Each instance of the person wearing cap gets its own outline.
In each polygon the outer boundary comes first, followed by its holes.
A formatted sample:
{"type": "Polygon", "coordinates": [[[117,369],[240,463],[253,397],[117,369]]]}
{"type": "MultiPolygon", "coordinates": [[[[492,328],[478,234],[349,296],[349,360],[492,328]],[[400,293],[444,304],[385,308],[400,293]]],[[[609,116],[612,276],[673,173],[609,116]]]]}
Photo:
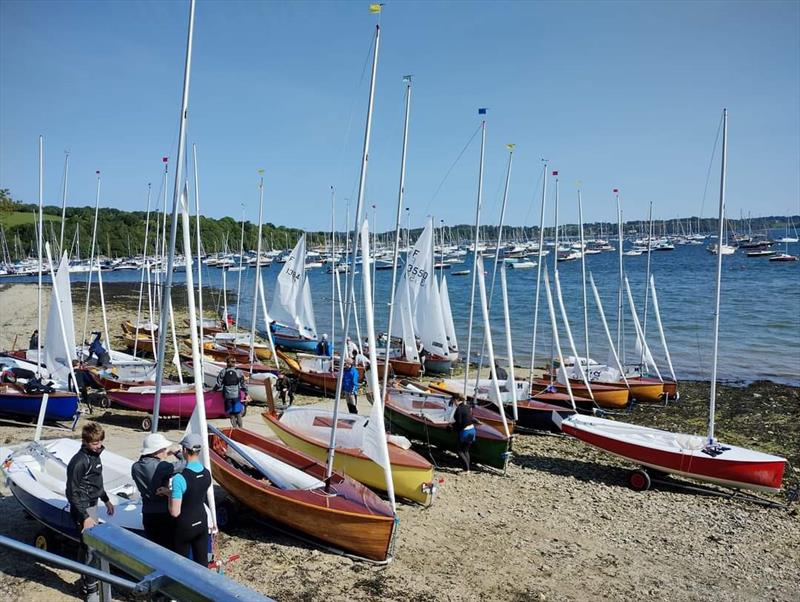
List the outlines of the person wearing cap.
{"type": "Polygon", "coordinates": [[[243,395],[246,396],[247,390],[244,377],[241,371],[235,367],[235,361],[233,357],[228,357],[226,367],[219,372],[214,389],[216,391],[222,389],[223,393],[226,414],[229,416],[231,424],[234,428],[242,428],[242,414],[244,407],[242,400],[243,395]]]}
{"type": "Polygon", "coordinates": [[[352,360],[346,358],[344,366],[344,371],[342,385],[342,389],[346,395],[346,400],[349,412],[354,414],[358,414],[357,403],[357,395],[359,383],[359,374],[358,370],[353,364],[352,360]]]}
{"type": "Polygon", "coordinates": [[[175,472],[181,471],[185,465],[184,461],[174,464],[166,460],[171,453],[170,448],[173,444],[160,433],[151,433],[144,438],[139,460],[132,465],[131,474],[142,498],[142,514],[145,536],[151,541],[168,549],[173,549],[174,540],[174,519],[170,516],[168,508],[168,482],[175,472]]]}
{"type": "Polygon", "coordinates": [[[316,347],[316,355],[320,356],[331,357],[331,349],[327,334],[323,334],[321,339],[318,343],[316,347]]]}
{"type": "Polygon", "coordinates": [[[191,433],[182,438],[181,445],[186,465],[182,473],[173,476],[169,504],[169,514],[175,518],[173,545],[173,551],[206,567],[208,560],[208,519],[204,502],[212,482],[211,474],[200,461],[203,440],[199,434],[191,433]]]}

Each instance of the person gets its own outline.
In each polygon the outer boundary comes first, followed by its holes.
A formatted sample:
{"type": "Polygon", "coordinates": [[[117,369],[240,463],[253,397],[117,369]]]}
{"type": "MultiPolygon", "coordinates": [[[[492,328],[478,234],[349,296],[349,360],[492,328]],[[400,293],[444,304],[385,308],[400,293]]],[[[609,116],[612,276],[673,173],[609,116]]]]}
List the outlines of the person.
{"type": "Polygon", "coordinates": [[[182,462],[175,464],[167,461],[172,443],[160,433],[151,433],[144,438],[139,459],[131,466],[131,475],[140,493],[142,501],[142,516],[145,535],[147,539],[172,551],[174,543],[174,519],[170,516],[168,506],[168,482],[175,472],[179,472],[186,464],[182,462]]]}
{"type": "MultiPolygon", "coordinates": [[[[98,499],[104,502],[108,516],[114,516],[115,508],[105,491],[102,470],[102,462],[100,456],[104,448],[103,444],[105,436],[102,426],[94,422],[89,422],[82,428],[82,447],[72,458],[67,467],[66,497],[70,507],[70,516],[80,533],[96,525],[97,521],[88,512],[97,505],[98,499]]],[[[86,600],[99,600],[99,587],[97,579],[85,575],[82,579],[82,589],[86,600]]],[[[88,565],[97,567],[98,563],[81,539],[78,560],[88,565]]]]}
{"type": "Polygon", "coordinates": [[[91,344],[89,344],[89,352],[87,362],[91,360],[93,355],[95,355],[97,359],[97,365],[108,369],[111,365],[110,355],[100,341],[101,339],[101,332],[92,332],[95,336],[91,344]]]}
{"type": "Polygon", "coordinates": [[[465,473],[470,473],[470,448],[475,440],[477,433],[476,428],[477,420],[473,417],[472,410],[469,404],[465,403],[463,399],[458,399],[454,415],[453,427],[457,435],[457,453],[463,464],[465,473]]]}
{"type": "Polygon", "coordinates": [[[195,433],[190,433],[181,440],[182,453],[186,463],[184,470],[172,478],[169,506],[169,514],[175,519],[173,545],[173,551],[187,558],[191,557],[197,563],[207,567],[208,560],[208,519],[204,502],[212,481],[211,474],[200,461],[200,455],[202,448],[202,437],[195,433]]]}
{"type": "Polygon", "coordinates": [[[33,350],[38,349],[39,341],[39,333],[38,329],[35,329],[32,334],[29,341],[29,345],[28,349],[33,350]]]}
{"type": "Polygon", "coordinates": [[[89,413],[92,413],[92,407],[89,402],[88,391],[88,387],[91,381],[89,376],[82,370],[78,360],[72,360],[73,372],[75,376],[75,385],[72,384],[72,374],[68,378],[70,383],[68,387],[71,390],[75,390],[79,395],[79,400],[87,404],[89,408],[89,413]]]}
{"type": "Polygon", "coordinates": [[[508,374],[506,370],[501,366],[497,360],[495,360],[495,368],[498,381],[499,380],[508,380],[508,374]]]}
{"type": "Polygon", "coordinates": [[[214,391],[218,391],[222,388],[225,405],[225,410],[230,419],[231,425],[235,428],[237,427],[242,428],[242,414],[244,407],[242,400],[242,396],[247,394],[247,389],[242,372],[235,367],[235,361],[233,357],[228,357],[226,361],[226,368],[220,371],[217,377],[216,383],[214,387],[214,391]]]}
{"type": "Polygon", "coordinates": [[[354,352],[358,353],[358,348],[356,344],[350,339],[349,335],[346,339],[346,345],[347,353],[348,357],[352,357],[352,356],[354,352]]]}
{"type": "Polygon", "coordinates": [[[286,406],[286,400],[287,394],[289,399],[288,406],[292,406],[294,399],[294,382],[282,371],[280,371],[275,384],[276,390],[278,391],[282,404],[286,406]]]}
{"type": "Polygon", "coordinates": [[[330,345],[328,341],[328,334],[323,334],[321,340],[317,343],[316,350],[316,355],[320,356],[331,357],[331,352],[330,345]]]}
{"type": "Polygon", "coordinates": [[[353,365],[357,367],[362,365],[365,369],[369,369],[370,362],[367,356],[361,353],[360,354],[356,348],[352,353],[352,359],[353,365]]]}
{"type": "Polygon", "coordinates": [[[354,414],[358,414],[357,405],[357,394],[359,383],[359,374],[358,370],[353,364],[352,360],[346,359],[345,364],[342,385],[342,389],[346,395],[346,400],[349,412],[354,414]]]}

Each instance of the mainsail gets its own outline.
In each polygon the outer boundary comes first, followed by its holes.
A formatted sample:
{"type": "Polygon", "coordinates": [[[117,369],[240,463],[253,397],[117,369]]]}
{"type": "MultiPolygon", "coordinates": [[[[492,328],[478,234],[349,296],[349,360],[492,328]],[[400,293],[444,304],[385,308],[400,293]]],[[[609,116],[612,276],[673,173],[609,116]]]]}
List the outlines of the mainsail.
{"type": "Polygon", "coordinates": [[[392,331],[402,331],[402,314],[408,310],[412,318],[414,331],[420,339],[424,350],[430,354],[447,357],[449,352],[440,296],[433,269],[433,221],[430,217],[424,230],[409,254],[402,278],[394,300],[400,311],[396,312],[392,331]]]}
{"type": "Polygon", "coordinates": [[[299,240],[282,269],[277,278],[276,293],[272,300],[269,312],[270,317],[280,325],[297,331],[301,336],[311,339],[316,339],[317,332],[313,307],[311,297],[310,285],[307,279],[305,269],[306,247],[304,234],[299,240]]]}
{"type": "Polygon", "coordinates": [[[452,312],[450,303],[448,287],[445,275],[443,275],[441,280],[440,293],[442,312],[451,360],[458,360],[458,346],[452,312]]]}
{"type": "Polygon", "coordinates": [[[62,257],[55,279],[49,309],[44,347],[44,362],[48,369],[52,379],[66,383],[70,374],[72,360],[77,359],[76,351],[69,269],[69,262],[66,253],[62,257]],[[64,322],[64,333],[66,337],[62,336],[57,304],[56,291],[60,300],[61,312],[64,322]]]}

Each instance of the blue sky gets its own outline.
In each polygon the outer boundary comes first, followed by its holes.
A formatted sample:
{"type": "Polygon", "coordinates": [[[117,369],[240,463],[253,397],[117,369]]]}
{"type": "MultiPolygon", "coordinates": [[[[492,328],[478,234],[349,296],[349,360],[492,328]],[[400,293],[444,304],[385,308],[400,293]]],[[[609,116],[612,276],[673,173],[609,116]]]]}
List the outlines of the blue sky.
{"type": "MultiPolygon", "coordinates": [[[[722,107],[730,110],[729,215],[798,213],[800,205],[800,2],[697,2],[389,2],[384,9],[367,201],[378,206],[378,228],[391,228],[396,200],[402,127],[403,75],[414,74],[414,84],[406,194],[415,225],[429,212],[451,224],[472,222],[477,183],[478,137],[467,148],[434,199],[433,194],[478,126],[477,107],[489,107],[483,222],[496,223],[509,141],[516,144],[507,223],[537,223],[540,157],[561,173],[562,220],[576,221],[575,182],[582,182],[586,221],[614,218],[612,187],[621,187],[626,218],[642,218],[651,199],[656,217],[716,214],[718,168],[715,164],[704,205],[703,192],[722,107]]],[[[336,185],[339,209],[347,198],[355,200],[367,95],[368,61],[375,20],[364,2],[214,2],[198,1],[188,139],[198,144],[202,201],[205,215],[241,217],[242,202],[251,221],[257,218],[257,168],[267,169],[265,221],[322,230],[330,224],[330,185],[336,185]]],[[[69,205],[93,204],[95,169],[103,171],[103,206],[144,210],[147,182],[159,191],[162,155],[175,155],[188,7],[185,2],[27,2],[4,0],[0,5],[0,186],[29,203],[37,199],[37,135],[45,135],[45,199],[58,205],[65,148],[71,151],[69,205]]],[[[343,209],[336,220],[344,227],[343,209]]]]}

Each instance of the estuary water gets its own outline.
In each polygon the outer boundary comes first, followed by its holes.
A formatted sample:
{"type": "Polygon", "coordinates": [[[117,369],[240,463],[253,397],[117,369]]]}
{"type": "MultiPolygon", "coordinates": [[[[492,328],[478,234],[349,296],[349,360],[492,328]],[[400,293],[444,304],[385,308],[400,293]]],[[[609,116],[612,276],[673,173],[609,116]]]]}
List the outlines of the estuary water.
{"type": "MultiPolygon", "coordinates": [[[[800,262],[770,262],[765,258],[748,258],[741,250],[723,260],[718,379],[740,383],[762,379],[796,385],[800,384],[800,262]]],[[[675,250],[652,252],[651,261],[666,338],[678,379],[709,380],[711,375],[716,257],[699,245],[676,245],[675,250]]],[[[530,366],[537,268],[522,270],[508,269],[507,277],[515,365],[530,366]]],[[[616,251],[586,256],[586,270],[594,275],[614,341],[617,329],[618,257],[616,251]]],[[[464,264],[445,269],[460,351],[466,353],[469,316],[472,258],[468,253],[464,264]],[[469,269],[471,274],[461,277],[451,273],[469,269]]],[[[578,354],[585,354],[580,260],[558,263],[563,296],[578,354]]],[[[319,334],[332,332],[332,275],[325,268],[308,270],[319,334]]],[[[610,359],[608,345],[590,288],[588,292],[589,356],[602,363],[610,359]]],[[[643,316],[647,254],[623,259],[641,321],[643,316]]],[[[551,353],[551,326],[542,285],[535,356],[537,366],[547,362],[551,353]]],[[[490,312],[495,355],[507,359],[499,273],[490,312]]],[[[387,328],[391,271],[376,271],[376,327],[379,332],[387,328]]],[[[249,328],[254,286],[254,268],[242,272],[241,328],[249,328]]],[[[647,340],[663,374],[669,374],[650,305],[647,320],[647,340]]],[[[624,324],[626,359],[634,364],[634,330],[626,300],[624,324]]],[[[277,262],[262,269],[268,307],[281,265],[277,262]]],[[[484,325],[476,297],[472,345],[473,355],[479,352],[484,325]]],[[[103,272],[103,282],[139,282],[140,271],[103,272]]],[[[219,291],[222,285],[222,270],[203,266],[203,284],[219,291]]],[[[227,273],[227,289],[232,292],[229,312],[234,313],[238,273],[227,273]]],[[[361,293],[362,274],[357,273],[356,284],[360,324],[363,330],[364,316],[361,293]]],[[[484,257],[487,287],[491,287],[494,254],[484,257]]],[[[34,277],[6,277],[1,282],[36,282],[34,277]]],[[[553,282],[553,252],[543,260],[553,282]]],[[[560,331],[564,355],[571,354],[562,324],[560,331]]],[[[342,323],[335,324],[337,349],[341,343],[342,323]]],[[[186,282],[184,272],[174,273],[174,284],[186,282]]],[[[87,274],[73,274],[73,282],[86,282],[87,274]]],[[[789,244],[789,252],[798,255],[800,244],[789,244]]],[[[259,328],[264,326],[259,307],[259,328]]],[[[340,274],[341,286],[344,292],[345,278],[340,274]]]]}

